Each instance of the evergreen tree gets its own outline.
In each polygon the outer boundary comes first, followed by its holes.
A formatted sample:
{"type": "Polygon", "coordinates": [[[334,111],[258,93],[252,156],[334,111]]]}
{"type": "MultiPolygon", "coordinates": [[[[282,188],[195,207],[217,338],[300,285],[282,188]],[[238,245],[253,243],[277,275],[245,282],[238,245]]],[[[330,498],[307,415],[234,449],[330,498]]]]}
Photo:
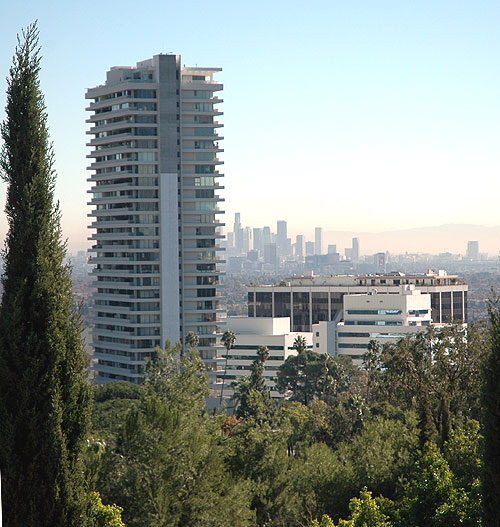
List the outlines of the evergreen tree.
{"type": "Polygon", "coordinates": [[[419,403],[418,411],[420,435],[420,444],[422,448],[427,443],[436,441],[438,434],[433,417],[431,406],[431,401],[427,395],[423,395],[419,403]]]}
{"type": "Polygon", "coordinates": [[[500,450],[500,414],[499,410],[500,396],[500,309],[497,297],[489,303],[490,331],[490,351],[484,374],[484,384],[482,397],[483,403],[484,458],[483,471],[483,525],[488,526],[500,526],[500,458],[498,454],[500,450]]]}
{"type": "Polygon", "coordinates": [[[0,161],[1,175],[7,186],[6,214],[9,228],[5,244],[3,285],[4,289],[0,311],[0,466],[2,476],[2,496],[5,527],[86,526],[85,512],[87,505],[83,489],[81,455],[88,427],[90,394],[86,379],[86,357],[82,347],[80,320],[72,299],[70,269],[64,264],[65,246],[61,241],[60,212],[54,201],[53,153],[48,137],[46,110],[39,83],[40,57],[37,26],[33,24],[19,37],[7,85],[6,119],[1,126],[1,134],[4,142],[0,161]]]}
{"type": "Polygon", "coordinates": [[[374,399],[374,394],[375,388],[380,379],[382,367],[382,346],[377,340],[371,340],[368,344],[367,351],[362,357],[363,361],[363,369],[367,372],[366,389],[366,400],[370,401],[374,399]]]}
{"type": "MultiPolygon", "coordinates": [[[[187,347],[187,349],[197,349],[199,344],[199,337],[194,332],[190,331],[186,334],[185,340],[185,344],[187,347]]],[[[184,349],[181,351],[184,352],[184,349]]]]}
{"type": "MultiPolygon", "coordinates": [[[[316,399],[324,400],[328,403],[341,392],[347,391],[352,380],[361,374],[359,370],[352,366],[352,360],[347,357],[330,357],[325,354],[319,354],[304,348],[296,355],[289,356],[279,368],[276,381],[276,387],[287,398],[307,404],[316,399]]],[[[296,347],[297,339],[294,348],[301,349],[296,347]]]]}
{"type": "Polygon", "coordinates": [[[251,372],[250,379],[250,388],[260,392],[265,397],[269,398],[269,391],[265,383],[264,374],[264,366],[265,362],[269,357],[269,349],[265,346],[260,346],[257,352],[257,358],[253,362],[250,368],[251,372]]]}
{"type": "Polygon", "coordinates": [[[236,414],[238,418],[245,418],[252,417],[259,421],[269,416],[271,409],[270,390],[265,384],[264,373],[264,365],[269,356],[269,349],[265,346],[260,346],[257,352],[257,357],[252,363],[250,367],[251,375],[242,377],[239,381],[232,384],[235,390],[233,399],[237,401],[238,406],[236,414]]]}

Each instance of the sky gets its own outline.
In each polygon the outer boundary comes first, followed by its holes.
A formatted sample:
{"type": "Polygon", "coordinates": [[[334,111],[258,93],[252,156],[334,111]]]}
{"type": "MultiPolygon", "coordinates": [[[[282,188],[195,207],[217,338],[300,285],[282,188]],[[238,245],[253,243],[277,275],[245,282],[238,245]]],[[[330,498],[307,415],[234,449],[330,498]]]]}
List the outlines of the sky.
{"type": "MultiPolygon", "coordinates": [[[[373,232],[449,224],[500,225],[500,101],[500,4],[496,1],[393,0],[254,1],[222,0],[218,2],[151,0],[144,4],[127,0],[111,1],[26,0],[22,2],[2,2],[0,16],[0,119],[4,119],[5,83],[19,31],[37,19],[43,56],[41,77],[58,176],[56,192],[63,214],[62,227],[72,249],[83,245],[87,236],[87,166],[85,90],[104,82],[106,71],[113,65],[130,65],[159,53],[180,53],[184,65],[223,67],[217,79],[224,83],[223,120],[226,223],[231,228],[235,211],[241,213],[243,225],[276,227],[276,220],[287,219],[289,234],[312,235],[315,225],[334,231],[373,232]]],[[[0,218],[0,237],[5,233],[5,218],[0,218]]],[[[0,185],[0,194],[4,200],[5,187],[0,185]]]]}

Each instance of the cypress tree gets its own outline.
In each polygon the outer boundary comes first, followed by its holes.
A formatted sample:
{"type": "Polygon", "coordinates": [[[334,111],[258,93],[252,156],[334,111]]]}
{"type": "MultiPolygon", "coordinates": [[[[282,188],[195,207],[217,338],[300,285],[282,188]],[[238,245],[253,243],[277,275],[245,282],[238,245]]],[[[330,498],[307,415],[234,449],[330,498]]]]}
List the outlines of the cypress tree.
{"type": "Polygon", "coordinates": [[[435,443],[437,436],[437,430],[435,425],[429,396],[425,393],[419,402],[418,409],[419,424],[418,422],[420,445],[424,449],[425,444],[429,442],[435,443]]]}
{"type": "Polygon", "coordinates": [[[253,362],[250,368],[251,372],[250,379],[250,389],[253,389],[261,393],[264,397],[269,398],[270,396],[269,390],[265,384],[264,373],[264,365],[266,361],[269,357],[269,349],[265,346],[260,346],[257,352],[257,358],[253,362]]]}
{"type": "Polygon", "coordinates": [[[7,186],[6,212],[8,224],[4,253],[3,293],[0,311],[0,460],[4,527],[66,527],[86,525],[86,500],[83,490],[82,453],[89,420],[90,391],[86,379],[86,357],[82,346],[80,319],[73,302],[70,269],[64,262],[66,248],[61,236],[59,207],[54,202],[55,179],[52,148],[48,138],[47,115],[39,81],[40,63],[39,33],[35,22],[19,36],[7,83],[6,117],[0,128],[3,141],[0,163],[1,175],[7,186]]]}
{"type": "Polygon", "coordinates": [[[484,459],[482,485],[483,525],[490,527],[500,526],[500,393],[500,311],[498,297],[489,302],[490,336],[490,348],[484,371],[484,378],[482,398],[483,406],[484,459]]]}

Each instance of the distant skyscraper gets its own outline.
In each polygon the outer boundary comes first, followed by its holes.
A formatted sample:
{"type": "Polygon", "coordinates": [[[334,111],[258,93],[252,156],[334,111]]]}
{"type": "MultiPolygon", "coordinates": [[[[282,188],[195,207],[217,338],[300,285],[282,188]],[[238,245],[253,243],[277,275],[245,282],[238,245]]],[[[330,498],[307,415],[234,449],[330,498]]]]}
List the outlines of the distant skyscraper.
{"type": "Polygon", "coordinates": [[[467,258],[473,260],[478,260],[479,258],[479,242],[477,241],[468,241],[467,244],[467,258]]]}
{"type": "Polygon", "coordinates": [[[272,242],[271,231],[269,226],[264,226],[262,232],[262,243],[263,245],[268,244],[272,242]]]}
{"type": "Polygon", "coordinates": [[[259,253],[257,250],[250,250],[249,252],[248,250],[247,256],[248,260],[253,261],[251,262],[256,262],[258,261],[259,253]]]}
{"type": "Polygon", "coordinates": [[[306,256],[310,256],[315,254],[315,242],[309,241],[308,240],[305,244],[305,252],[306,256]]]}
{"type": "Polygon", "coordinates": [[[213,78],[220,68],[182,67],[180,56],[160,54],[131,67],[112,67],[104,84],[88,90],[90,134],[91,206],[94,274],[93,317],[93,344],[96,360],[97,382],[120,380],[138,382],[142,379],[145,360],[153,354],[156,346],[163,346],[167,340],[176,342],[191,331],[199,336],[199,349],[210,373],[217,370],[217,350],[221,311],[217,291],[219,287],[219,215],[218,179],[223,175],[218,173],[219,129],[217,104],[222,100],[216,95],[223,87],[213,78]]]}
{"type": "Polygon", "coordinates": [[[246,254],[250,249],[252,236],[252,232],[250,228],[251,227],[246,227],[243,229],[242,244],[242,252],[246,254]]]}
{"type": "Polygon", "coordinates": [[[262,234],[262,229],[260,228],[253,228],[253,249],[259,251],[259,253],[263,253],[262,234]]]}
{"type": "Polygon", "coordinates": [[[266,243],[268,244],[264,244],[264,263],[272,265],[276,268],[278,264],[277,245],[274,243],[266,243]]]}
{"type": "Polygon", "coordinates": [[[336,244],[329,244],[328,247],[328,254],[336,254],[337,252],[337,248],[336,244]]]}
{"type": "Polygon", "coordinates": [[[288,255],[287,252],[288,245],[287,244],[287,221],[278,220],[277,223],[277,227],[276,242],[278,249],[279,256],[284,257],[288,255]]]}
{"type": "Polygon", "coordinates": [[[355,264],[359,262],[359,240],[357,237],[353,237],[355,238],[352,238],[352,245],[351,258],[351,262],[355,264]]]}
{"type": "Polygon", "coordinates": [[[315,232],[314,253],[320,255],[322,254],[322,229],[321,227],[317,227],[316,226],[315,231],[315,232]]]}
{"type": "Polygon", "coordinates": [[[240,228],[241,228],[241,213],[237,212],[235,214],[234,226],[233,229],[235,231],[240,228]]]}
{"type": "Polygon", "coordinates": [[[387,269],[386,270],[387,264],[387,260],[386,253],[381,252],[374,254],[374,261],[375,269],[377,273],[385,273],[387,269]]]}
{"type": "Polygon", "coordinates": [[[277,223],[277,240],[286,240],[287,236],[287,222],[282,220],[278,220],[277,223]]]}
{"type": "Polygon", "coordinates": [[[241,225],[240,213],[236,212],[235,215],[235,219],[233,228],[234,234],[234,246],[238,255],[245,251],[244,250],[244,231],[241,225]]]}
{"type": "Polygon", "coordinates": [[[303,235],[297,235],[296,237],[295,250],[295,256],[298,262],[302,262],[304,259],[304,239],[303,235]]]}

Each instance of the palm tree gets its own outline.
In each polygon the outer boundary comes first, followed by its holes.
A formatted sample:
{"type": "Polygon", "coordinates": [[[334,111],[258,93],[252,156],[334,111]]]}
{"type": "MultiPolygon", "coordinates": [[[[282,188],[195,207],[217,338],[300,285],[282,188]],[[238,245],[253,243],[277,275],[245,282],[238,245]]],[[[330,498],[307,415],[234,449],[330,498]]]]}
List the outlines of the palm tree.
{"type": "MultiPolygon", "coordinates": [[[[296,365],[296,386],[299,387],[302,385],[302,374],[303,360],[304,354],[307,348],[307,344],[306,340],[304,336],[298,335],[295,339],[293,345],[293,349],[297,350],[296,365]]],[[[305,405],[308,398],[305,395],[305,405]]],[[[304,394],[306,391],[304,385],[304,394]]]]}
{"type": "Polygon", "coordinates": [[[306,340],[304,336],[299,335],[295,338],[294,342],[293,347],[297,352],[300,357],[306,349],[307,348],[307,344],[306,340]]]}
{"type": "Polygon", "coordinates": [[[223,334],[221,340],[226,349],[225,366],[224,371],[224,375],[222,381],[220,395],[220,405],[222,404],[223,394],[224,385],[227,372],[227,367],[229,350],[234,347],[234,344],[236,340],[236,334],[231,330],[226,330],[223,334]]]}
{"type": "Polygon", "coordinates": [[[257,356],[259,361],[263,363],[269,358],[269,348],[266,346],[262,345],[258,348],[257,352],[257,356]]]}

